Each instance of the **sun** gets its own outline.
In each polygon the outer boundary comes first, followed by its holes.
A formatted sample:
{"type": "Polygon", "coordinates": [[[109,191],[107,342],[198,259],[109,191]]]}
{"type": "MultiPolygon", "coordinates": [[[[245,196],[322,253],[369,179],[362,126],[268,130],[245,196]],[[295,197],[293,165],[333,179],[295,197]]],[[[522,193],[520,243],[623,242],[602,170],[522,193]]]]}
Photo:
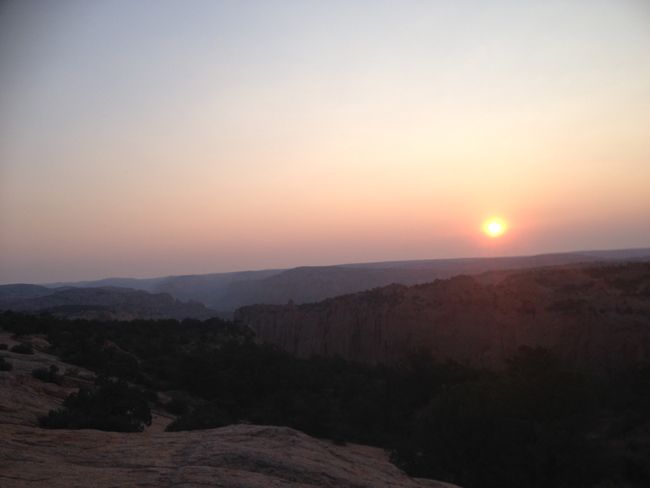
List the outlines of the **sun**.
{"type": "Polygon", "coordinates": [[[502,236],[506,232],[507,228],[507,224],[503,219],[499,218],[490,218],[484,222],[483,227],[483,232],[487,235],[492,238],[496,238],[502,236]]]}

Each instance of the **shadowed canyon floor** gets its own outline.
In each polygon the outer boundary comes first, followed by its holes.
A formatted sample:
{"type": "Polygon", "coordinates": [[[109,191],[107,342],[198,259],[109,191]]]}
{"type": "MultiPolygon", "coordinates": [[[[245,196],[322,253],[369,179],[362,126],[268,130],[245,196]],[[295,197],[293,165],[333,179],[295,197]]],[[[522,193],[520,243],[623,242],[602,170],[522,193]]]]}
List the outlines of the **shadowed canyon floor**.
{"type": "MultiPolygon", "coordinates": [[[[90,383],[93,375],[88,371],[60,362],[56,357],[37,351],[32,356],[6,351],[0,352],[14,366],[13,370],[0,372],[0,485],[4,488],[33,487],[113,487],[117,486],[186,487],[204,486],[261,488],[266,487],[373,487],[440,488],[453,486],[435,481],[410,478],[389,462],[386,452],[377,448],[355,445],[339,446],[327,441],[318,440],[286,427],[249,425],[234,425],[217,429],[190,432],[166,433],[161,430],[170,419],[154,414],[153,425],[143,433],[130,434],[85,430],[46,430],[36,426],[38,417],[60,404],[65,396],[81,384],[90,383]],[[61,371],[67,371],[63,386],[44,383],[30,375],[32,369],[56,364],[61,371]]],[[[11,346],[15,344],[8,333],[0,333],[0,342],[11,346]]]]}

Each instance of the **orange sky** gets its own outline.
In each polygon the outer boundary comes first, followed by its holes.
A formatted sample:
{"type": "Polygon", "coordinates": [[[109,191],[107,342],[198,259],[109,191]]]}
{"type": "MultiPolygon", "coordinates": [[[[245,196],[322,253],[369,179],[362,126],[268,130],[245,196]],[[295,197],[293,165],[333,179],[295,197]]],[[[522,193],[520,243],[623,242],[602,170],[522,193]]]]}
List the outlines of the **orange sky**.
{"type": "Polygon", "coordinates": [[[0,282],[73,280],[115,276],[149,276],[365,261],[536,253],[567,250],[650,246],[650,9],[642,2],[551,2],[525,6],[518,2],[247,2],[198,2],[188,11],[179,3],[115,2],[85,4],[71,1],[56,9],[30,2],[13,2],[0,13],[0,190],[0,282]],[[508,220],[510,229],[501,239],[489,239],[480,231],[484,219],[495,214],[508,220]]]}

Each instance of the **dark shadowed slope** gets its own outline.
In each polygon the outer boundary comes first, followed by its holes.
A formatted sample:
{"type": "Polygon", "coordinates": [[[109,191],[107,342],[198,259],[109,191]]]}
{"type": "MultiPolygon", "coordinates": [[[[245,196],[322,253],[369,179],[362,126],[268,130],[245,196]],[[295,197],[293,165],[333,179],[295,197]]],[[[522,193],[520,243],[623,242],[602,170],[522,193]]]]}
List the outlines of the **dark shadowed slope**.
{"type": "Polygon", "coordinates": [[[498,366],[521,345],[541,346],[554,350],[573,363],[606,366],[650,358],[650,263],[641,262],[613,265],[579,265],[515,271],[498,271],[475,277],[463,276],[410,287],[395,285],[305,305],[260,305],[244,307],[236,312],[237,319],[252,327],[260,338],[301,356],[318,355],[340,355],[346,358],[370,362],[394,361],[413,349],[424,347],[440,358],[449,358],[485,366],[498,366]]]}
{"type": "Polygon", "coordinates": [[[494,270],[523,269],[543,266],[562,265],[597,261],[650,259],[650,250],[629,250],[625,251],[602,251],[578,253],[546,254],[542,255],[509,257],[449,259],[376,263],[315,267],[298,267],[263,279],[244,282],[233,282],[222,298],[219,309],[228,310],[251,304],[285,304],[290,300],[298,304],[314,302],[341,295],[393,284],[411,285],[425,283],[441,278],[446,278],[462,274],[472,275],[494,270]]]}
{"type": "Polygon", "coordinates": [[[36,298],[52,294],[53,290],[43,286],[28,284],[12,284],[8,285],[0,285],[0,307],[17,300],[22,300],[36,298]]]}
{"type": "Polygon", "coordinates": [[[115,319],[124,320],[134,319],[195,318],[200,319],[214,316],[215,312],[208,309],[202,304],[197,302],[181,302],[168,294],[160,293],[153,294],[143,291],[127,288],[109,287],[81,288],[67,287],[54,289],[32,285],[0,285],[0,310],[8,310],[32,312],[44,312],[74,318],[111,320],[115,319]]]}

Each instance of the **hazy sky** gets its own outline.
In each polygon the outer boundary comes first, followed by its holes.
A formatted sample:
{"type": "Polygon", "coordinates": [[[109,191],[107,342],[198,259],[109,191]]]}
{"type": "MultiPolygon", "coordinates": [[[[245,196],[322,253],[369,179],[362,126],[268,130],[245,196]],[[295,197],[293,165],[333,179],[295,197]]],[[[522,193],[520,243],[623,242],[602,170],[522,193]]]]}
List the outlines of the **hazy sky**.
{"type": "Polygon", "coordinates": [[[644,0],[524,1],[159,1],[128,0],[40,2],[21,0],[0,5],[0,282],[41,282],[117,276],[151,276],[364,261],[535,253],[567,250],[650,246],[650,4],[644,0]],[[508,220],[511,230],[498,240],[482,235],[481,222],[492,214],[508,220]]]}

